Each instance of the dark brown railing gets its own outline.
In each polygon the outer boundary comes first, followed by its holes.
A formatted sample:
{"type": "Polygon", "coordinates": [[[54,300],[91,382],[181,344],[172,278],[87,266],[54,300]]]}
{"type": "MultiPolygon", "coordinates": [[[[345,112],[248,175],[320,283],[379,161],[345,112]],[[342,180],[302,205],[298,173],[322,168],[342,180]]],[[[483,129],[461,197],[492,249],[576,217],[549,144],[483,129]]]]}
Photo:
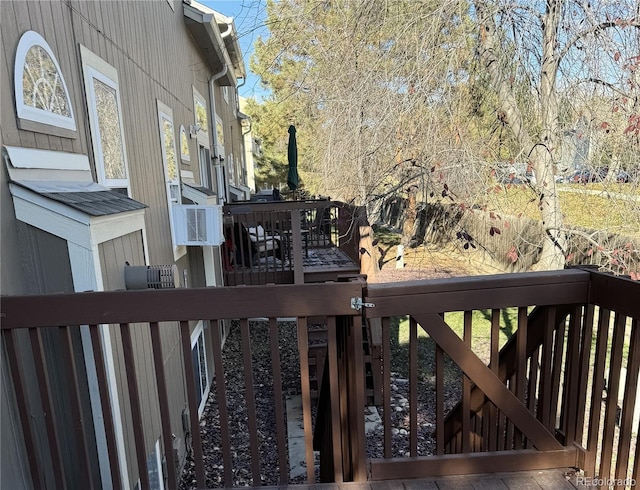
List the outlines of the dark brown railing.
{"type": "MultiPolygon", "coordinates": [[[[147,457],[150,448],[145,443],[142,415],[144,403],[152,403],[160,413],[168,488],[179,488],[172,435],[181,433],[169,409],[171,399],[186,390],[189,410],[195,486],[201,488],[238,485],[238,456],[232,457],[231,437],[227,401],[228,392],[237,388],[224,379],[231,374],[224,370],[222,341],[217,328],[208,328],[207,342],[211,345],[216,376],[211,388],[215,393],[218,410],[219,430],[215,453],[204,456],[190,340],[192,320],[207,320],[210,327],[225,319],[233,319],[241,335],[246,423],[237,430],[246,436],[251,471],[248,480],[259,486],[266,464],[278,468],[278,483],[287,484],[289,478],[282,376],[296,376],[302,398],[307,472],[306,481],[315,481],[315,466],[312,444],[311,400],[309,387],[307,330],[309,317],[322,317],[330,333],[327,361],[333,375],[337,371],[336,325],[349,330],[356,311],[350,307],[350,298],[361,296],[362,284],[345,282],[330,284],[262,286],[256,287],[159,290],[64,294],[40,296],[2,297],[2,330],[21,419],[34,488],[51,488],[48,474],[53,473],[56,488],[81,488],[100,487],[88,457],[68,460],[69,448],[61,446],[60,419],[72,417],[77,423],[77,454],[85,456],[94,436],[90,414],[81,414],[80,395],[71,337],[81,328],[90,330],[105,427],[113,488],[121,488],[116,437],[112,423],[113,415],[103,357],[104,344],[101,336],[105,329],[112,329],[111,341],[121,340],[113,352],[121,352],[127,378],[120,381],[128,392],[129,406],[121,408],[123,414],[131,414],[137,469],[131,471],[143,489],[149,488],[147,457]],[[274,420],[265,420],[257,415],[252,350],[260,348],[253,343],[254,317],[268,323],[270,345],[262,351],[270,358],[272,392],[267,404],[273,408],[274,420]],[[52,384],[48,373],[55,359],[46,359],[42,345],[44,336],[58,335],[64,354],[60,359],[68,369],[67,385],[74,410],[70,413],[54,413],[51,402],[52,384]],[[169,391],[168,376],[164,364],[167,351],[175,347],[166,340],[176,333],[182,353],[184,376],[178,393],[169,391]],[[299,373],[281,373],[280,346],[283,342],[288,350],[295,349],[299,358],[299,373]],[[30,370],[30,357],[35,359],[35,377],[42,401],[30,395],[25,373],[30,370]],[[157,400],[147,399],[154,388],[144,386],[139,374],[144,370],[155,371],[157,400]],[[279,317],[287,317],[296,324],[293,331],[294,338],[280,338],[279,317]],[[143,348],[149,338],[151,349],[144,358],[149,365],[143,366],[133,351],[143,348]],[[277,447],[277,460],[265,461],[262,456],[267,445],[277,447]],[[45,414],[46,428],[38,427],[32,414],[45,414]],[[267,440],[260,422],[273,430],[273,440],[267,440]],[[30,342],[20,342],[25,332],[30,342]]],[[[339,411],[338,383],[331,384],[331,411],[339,411]]],[[[337,442],[333,448],[338,456],[341,448],[337,442]]]]}
{"type": "Polygon", "coordinates": [[[639,461],[638,433],[640,428],[633,425],[640,361],[640,283],[579,269],[556,272],[470,278],[369,286],[365,301],[376,305],[366,310],[367,318],[381,323],[383,387],[383,429],[381,440],[375,440],[367,447],[383,446],[380,454],[371,454],[371,479],[384,479],[565,467],[582,468],[587,477],[613,480],[638,479],[639,461]],[[407,421],[394,419],[391,372],[404,371],[407,384],[407,421]],[[392,342],[397,343],[398,323],[403,321],[407,332],[406,363],[399,363],[391,354],[392,342]],[[499,335],[510,328],[510,339],[501,348],[499,335]],[[477,327],[489,333],[478,338],[477,327]],[[391,433],[400,426],[406,431],[402,434],[391,433]],[[626,380],[620,375],[626,367],[626,380]]]}
{"type": "Polygon", "coordinates": [[[340,249],[354,264],[358,264],[359,222],[363,219],[362,210],[339,202],[324,200],[301,201],[251,202],[230,204],[223,207],[225,236],[226,240],[223,260],[225,285],[281,283],[304,283],[304,262],[311,249],[328,248],[332,247],[340,249]]]}
{"type": "Polygon", "coordinates": [[[302,399],[307,483],[316,480],[313,446],[321,452],[319,472],[321,481],[356,481],[557,467],[581,467],[588,476],[614,479],[639,478],[640,452],[634,416],[640,366],[640,282],[582,270],[437,280],[363,287],[362,282],[67,294],[39,296],[3,297],[1,326],[34,488],[101,487],[95,471],[95,433],[84,400],[82,370],[77,364],[77,344],[82,334],[93,352],[113,488],[120,488],[121,476],[108,377],[104,361],[104,335],[110,337],[114,354],[124,364],[120,412],[132,422],[127,427],[134,451],[129,454],[129,474],[148,489],[147,458],[150,447],[144,431],[143,409],[150,403],[159,415],[168,488],[177,488],[179,477],[172,436],[183,432],[171,408],[175,397],[187,396],[191,458],[185,466],[197,488],[289,483],[290,455],[287,450],[283,386],[292,374],[302,399]],[[372,326],[369,341],[381,343],[382,430],[364,436],[364,384],[361,313],[372,326]],[[191,346],[193,322],[204,320],[215,374],[211,387],[217,425],[201,428],[191,346]],[[309,387],[308,337],[313,323],[327,331],[327,354],[317,408],[313,411],[309,387]],[[235,395],[244,397],[241,427],[231,426],[226,403],[235,395]],[[223,345],[218,324],[230,321],[240,343],[237,352],[223,345]],[[168,354],[178,348],[182,365],[179,386],[175,386],[176,372],[167,372],[168,354]],[[295,372],[283,372],[281,356],[292,349],[297,357],[295,372]],[[225,367],[229,356],[237,356],[242,373],[231,373],[225,367]],[[52,370],[61,363],[66,382],[52,383],[52,370]],[[65,392],[67,411],[56,410],[57,389],[65,392]],[[268,421],[256,409],[265,402],[274,413],[268,421]],[[61,433],[61,418],[73,422],[73,433],[61,433]],[[362,298],[370,305],[359,311],[353,309],[353,299],[362,298]],[[271,373],[265,386],[254,384],[265,369],[271,373]],[[152,373],[152,388],[140,378],[141,369],[152,373]],[[274,482],[263,480],[263,472],[278,468],[274,482]],[[239,451],[234,437],[246,438],[246,451],[239,451]],[[268,329],[267,337],[255,338],[259,328],[268,329]],[[278,319],[290,317],[291,332],[278,319]],[[276,457],[269,459],[267,447],[276,447],[276,457]],[[481,327],[477,317],[486,317],[489,327],[481,327]],[[502,330],[509,338],[503,346],[499,336],[502,330]],[[489,332],[485,339],[477,336],[480,328],[489,332]],[[235,374],[242,375],[239,390],[235,374]],[[397,339],[406,330],[408,339],[397,339]]]}

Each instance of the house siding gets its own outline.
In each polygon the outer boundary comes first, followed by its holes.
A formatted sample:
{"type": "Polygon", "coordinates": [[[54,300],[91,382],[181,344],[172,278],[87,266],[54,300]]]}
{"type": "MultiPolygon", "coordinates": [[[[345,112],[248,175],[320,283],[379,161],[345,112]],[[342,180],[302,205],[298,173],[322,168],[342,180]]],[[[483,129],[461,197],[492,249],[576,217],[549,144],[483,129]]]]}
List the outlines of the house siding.
{"type": "MultiPolygon", "coordinates": [[[[106,1],[90,2],[71,0],[50,2],[28,1],[0,2],[1,38],[0,101],[2,105],[0,141],[2,145],[88,154],[94,181],[98,181],[91,140],[80,51],[80,44],[117,70],[131,194],[131,198],[145,203],[146,244],[140,231],[99,245],[100,272],[104,290],[124,289],[123,269],[125,260],[134,265],[176,263],[182,283],[184,270],[188,271],[188,287],[204,285],[202,252],[198,250],[174,260],[158,123],[157,99],[172,109],[176,140],[179,144],[179,127],[195,124],[193,87],[205,98],[209,98],[208,80],[213,73],[187,29],[181,2],[174,2],[175,12],[165,0],[118,2],[106,1]],[[77,128],[73,136],[58,136],[44,132],[20,129],[15,110],[14,89],[15,52],[20,38],[27,30],[35,30],[48,42],[58,62],[68,90],[77,128]]],[[[2,294],[21,294],[32,292],[74,291],[66,241],[16,221],[5,171],[0,170],[0,181],[3,191],[0,196],[2,231],[0,242],[3,252],[1,279],[2,294]]],[[[152,365],[149,331],[132,326],[139,389],[143,407],[147,453],[151,451],[161,433],[157,406],[156,380],[152,365]]],[[[186,404],[178,325],[161,325],[164,362],[170,394],[171,423],[183,459],[185,446],[181,414],[186,404]]],[[[225,124],[226,149],[237,160],[242,158],[242,152],[232,138],[241,139],[241,129],[233,113],[233,107],[223,100],[220,87],[215,87],[216,107],[225,124]]],[[[121,408],[128,406],[128,392],[126,387],[119,329],[110,327],[121,408]]],[[[137,472],[130,413],[123,408],[122,418],[130,483],[135,484],[137,472]]],[[[197,141],[189,138],[191,161],[178,163],[181,169],[193,172],[195,181],[200,182],[197,141]]],[[[3,418],[2,430],[18,431],[3,418]]],[[[17,467],[12,481],[24,479],[17,467]]],[[[215,124],[215,115],[208,113],[209,121],[215,124]]]]}
{"type": "MultiPolygon", "coordinates": [[[[16,229],[19,242],[22,246],[20,250],[21,267],[24,272],[26,293],[34,294],[57,293],[68,293],[74,291],[71,269],[66,241],[53,235],[23,223],[17,223],[16,229]]],[[[68,416],[71,411],[71,402],[69,398],[67,374],[61,364],[55,361],[63,357],[60,334],[57,329],[42,329],[40,333],[49,380],[54,416],[56,421],[61,448],[66,448],[61,453],[65,468],[79,467],[80,463],[74,439],[75,423],[68,416]]],[[[32,406],[40,406],[41,402],[40,394],[37,387],[35,366],[27,332],[19,332],[19,345],[22,371],[26,381],[27,396],[32,406]]],[[[78,373],[79,391],[85,420],[91,421],[91,414],[88,384],[85,371],[79,368],[78,373]]],[[[71,332],[72,348],[76,366],[83,366],[85,362],[79,328],[75,327],[71,332]]],[[[36,433],[39,448],[46,447],[45,414],[34,409],[31,415],[39,429],[36,433]]],[[[89,430],[88,449],[92,461],[91,475],[96,485],[99,481],[99,470],[97,466],[97,451],[95,439],[89,430]]],[[[3,434],[8,433],[15,434],[17,429],[14,425],[20,419],[2,416],[3,434]],[[4,432],[6,428],[11,432],[4,432]]],[[[67,470],[65,477],[68,487],[74,487],[86,483],[77,480],[77,475],[67,470]]],[[[46,469],[53,478],[51,465],[45,465],[46,469]]],[[[45,455],[41,453],[40,460],[47,461],[45,455]]],[[[4,469],[6,461],[3,456],[2,465],[4,469]]],[[[18,452],[16,456],[20,459],[21,451],[18,452]]],[[[1,488],[21,488],[11,486],[1,488]]],[[[13,395],[9,400],[13,401],[13,395]]]]}
{"type": "MultiPolygon", "coordinates": [[[[132,342],[136,346],[134,363],[136,367],[146,446],[150,452],[156,441],[161,435],[161,423],[158,408],[158,398],[154,365],[152,355],[153,351],[148,327],[140,324],[131,324],[132,342]]],[[[179,348],[179,324],[171,322],[161,324],[162,336],[163,362],[167,384],[171,389],[169,400],[171,416],[171,422],[176,439],[176,446],[183,458],[185,448],[181,417],[182,408],[187,404],[182,381],[182,361],[179,348]]],[[[125,289],[124,274],[125,261],[132,266],[145,266],[141,232],[136,232],[99,244],[99,252],[104,290],[112,290],[125,289]]],[[[123,407],[128,407],[130,401],[119,326],[110,326],[113,355],[123,422],[123,429],[129,474],[134,482],[138,477],[131,412],[123,407]]]]}

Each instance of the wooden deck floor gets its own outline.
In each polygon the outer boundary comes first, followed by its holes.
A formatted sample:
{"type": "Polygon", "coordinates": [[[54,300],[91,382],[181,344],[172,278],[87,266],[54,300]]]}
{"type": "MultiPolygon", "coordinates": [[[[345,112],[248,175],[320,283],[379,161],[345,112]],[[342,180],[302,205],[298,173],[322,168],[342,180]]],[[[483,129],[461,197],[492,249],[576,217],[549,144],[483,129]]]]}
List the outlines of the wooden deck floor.
{"type": "Polygon", "coordinates": [[[359,265],[354,263],[346,254],[336,247],[327,247],[323,248],[310,248],[305,252],[303,252],[303,267],[305,282],[318,282],[336,280],[337,276],[341,274],[357,274],[359,271],[359,265]]]}
{"type": "Polygon", "coordinates": [[[444,477],[425,480],[421,479],[400,481],[381,481],[360,483],[324,484],[263,487],[261,488],[273,490],[403,490],[557,490],[585,489],[589,487],[580,483],[571,469],[557,469],[495,474],[485,474],[444,477]]]}

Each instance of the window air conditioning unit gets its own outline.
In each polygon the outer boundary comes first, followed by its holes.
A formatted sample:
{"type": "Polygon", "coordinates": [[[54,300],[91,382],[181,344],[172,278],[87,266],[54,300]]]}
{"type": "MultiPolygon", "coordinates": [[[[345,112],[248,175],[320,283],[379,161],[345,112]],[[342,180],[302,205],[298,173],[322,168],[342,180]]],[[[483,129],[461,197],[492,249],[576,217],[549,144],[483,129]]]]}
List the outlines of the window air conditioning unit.
{"type": "Polygon", "coordinates": [[[209,206],[201,205],[172,205],[174,225],[175,245],[201,246],[206,245],[213,246],[217,246],[224,242],[223,221],[222,206],[218,205],[209,206]]]}
{"type": "Polygon", "coordinates": [[[124,270],[125,286],[127,290],[142,289],[165,289],[178,287],[178,275],[176,265],[133,266],[126,265],[124,270]]]}

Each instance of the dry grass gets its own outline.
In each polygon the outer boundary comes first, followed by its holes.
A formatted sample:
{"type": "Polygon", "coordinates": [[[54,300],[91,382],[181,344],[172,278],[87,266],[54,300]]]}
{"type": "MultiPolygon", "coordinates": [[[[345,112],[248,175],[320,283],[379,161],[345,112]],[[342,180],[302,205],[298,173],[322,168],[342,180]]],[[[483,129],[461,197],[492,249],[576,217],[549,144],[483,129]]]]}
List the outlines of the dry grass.
{"type": "MultiPolygon", "coordinates": [[[[589,184],[587,185],[567,185],[559,187],[560,195],[560,204],[565,224],[593,229],[605,230],[631,236],[640,236],[640,193],[637,187],[630,187],[626,184],[609,184],[605,189],[604,184],[589,184]]],[[[490,209],[500,213],[527,217],[537,220],[541,219],[538,203],[538,196],[527,186],[499,186],[492,192],[487,193],[480,205],[485,205],[490,209]]]]}

